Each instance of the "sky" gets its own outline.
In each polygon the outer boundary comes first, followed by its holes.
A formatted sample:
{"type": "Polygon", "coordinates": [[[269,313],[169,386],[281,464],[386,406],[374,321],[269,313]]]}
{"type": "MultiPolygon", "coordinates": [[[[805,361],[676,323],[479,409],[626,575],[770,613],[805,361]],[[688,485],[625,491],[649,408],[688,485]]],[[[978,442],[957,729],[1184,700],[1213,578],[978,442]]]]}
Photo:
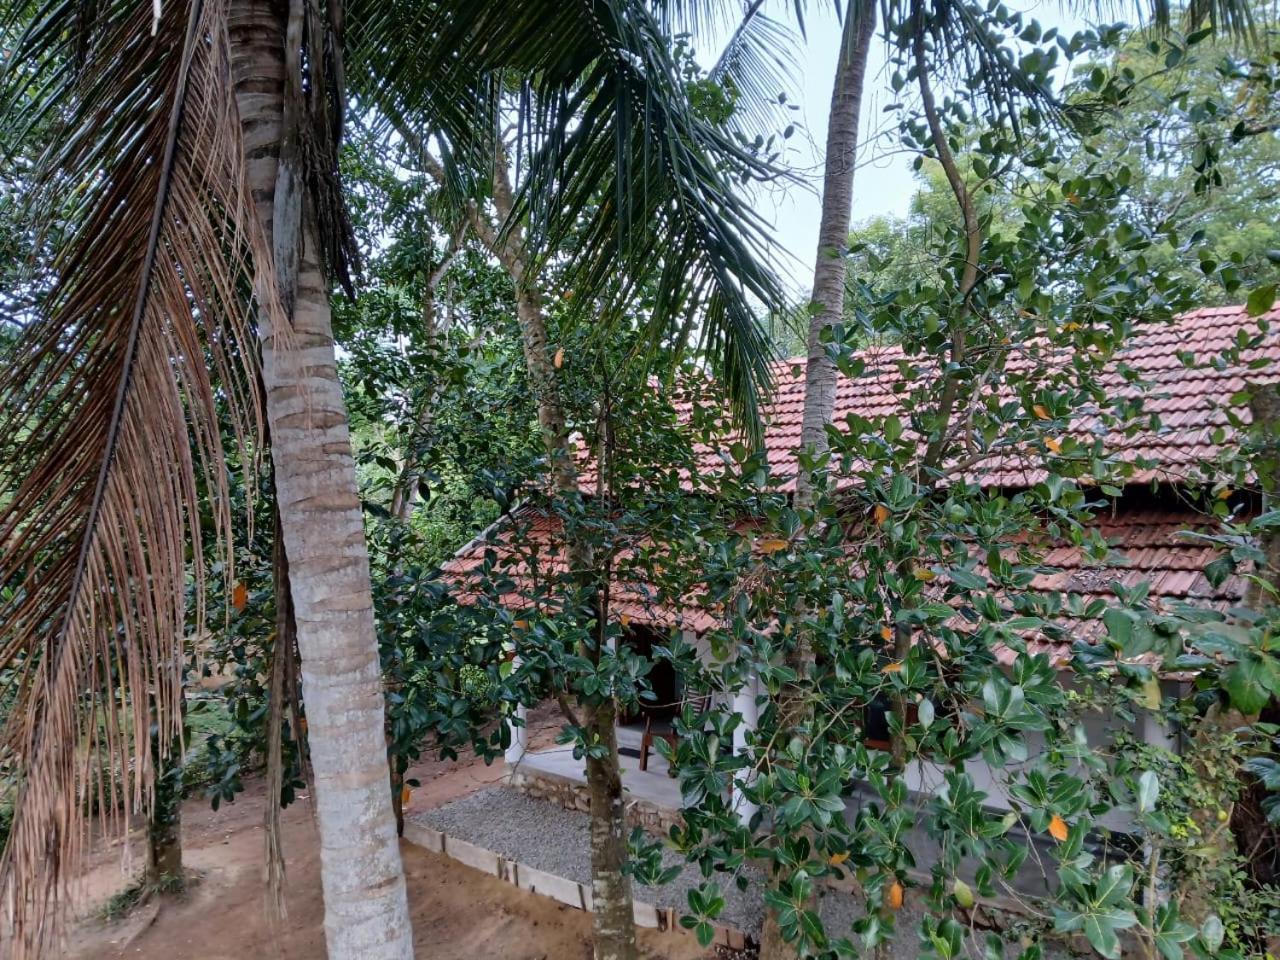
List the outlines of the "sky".
{"type": "MultiPolygon", "coordinates": [[[[806,36],[798,41],[796,89],[788,95],[799,105],[795,120],[798,130],[789,141],[785,161],[802,182],[785,187],[773,186],[756,192],[756,210],[773,226],[776,240],[785,252],[776,268],[795,295],[806,294],[810,286],[820,212],[820,189],[829,102],[840,38],[840,25],[829,3],[812,3],[806,16],[806,36]]],[[[881,110],[890,101],[883,40],[878,37],[874,42],[863,105],[858,164],[855,176],[853,221],[855,225],[880,215],[905,215],[916,188],[910,154],[892,153],[894,127],[881,110]]],[[[1045,27],[1056,26],[1067,32],[1083,27],[1083,19],[1067,11],[1061,2],[1012,1],[1009,6],[1032,15],[1045,27]]],[[[795,25],[792,0],[770,0],[765,8],[771,16],[791,26],[795,25]]],[[[724,42],[713,40],[700,54],[713,60],[724,42]]]]}

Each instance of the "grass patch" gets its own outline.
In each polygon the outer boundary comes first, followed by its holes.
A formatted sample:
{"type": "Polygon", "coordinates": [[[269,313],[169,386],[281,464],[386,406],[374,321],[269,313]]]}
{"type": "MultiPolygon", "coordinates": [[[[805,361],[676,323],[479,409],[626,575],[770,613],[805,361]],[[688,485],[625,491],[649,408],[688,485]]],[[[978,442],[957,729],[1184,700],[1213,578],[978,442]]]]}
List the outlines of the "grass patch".
{"type": "Polygon", "coordinates": [[[133,911],[156,895],[176,896],[186,891],[192,879],[189,875],[163,874],[154,882],[142,877],[134,881],[128,886],[111,897],[98,911],[100,919],[108,923],[115,923],[128,917],[133,911]]]}

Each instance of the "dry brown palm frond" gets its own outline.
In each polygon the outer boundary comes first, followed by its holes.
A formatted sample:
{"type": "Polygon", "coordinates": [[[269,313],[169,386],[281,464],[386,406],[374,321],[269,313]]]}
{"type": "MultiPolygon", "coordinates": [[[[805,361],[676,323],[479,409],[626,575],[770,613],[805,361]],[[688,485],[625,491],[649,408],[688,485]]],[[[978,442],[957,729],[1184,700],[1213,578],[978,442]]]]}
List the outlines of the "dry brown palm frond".
{"type": "Polygon", "coordinates": [[[6,916],[0,924],[0,954],[17,958],[38,954],[47,944],[83,846],[89,793],[115,813],[148,810],[156,762],[149,736],[148,699],[156,705],[161,754],[174,746],[190,583],[196,618],[203,617],[204,535],[226,544],[231,521],[220,417],[227,417],[249,463],[261,421],[249,303],[251,251],[264,249],[251,227],[226,40],[226,0],[166,1],[156,22],[150,1],[91,0],[31,5],[19,13],[30,26],[0,76],[0,122],[17,131],[34,115],[58,116],[57,134],[43,155],[34,192],[56,238],[52,286],[42,303],[27,310],[18,344],[0,365],[0,432],[18,439],[19,456],[0,467],[0,671],[14,696],[0,746],[18,774],[15,816],[0,868],[6,916]],[[200,530],[198,506],[209,498],[212,529],[200,530]]]}

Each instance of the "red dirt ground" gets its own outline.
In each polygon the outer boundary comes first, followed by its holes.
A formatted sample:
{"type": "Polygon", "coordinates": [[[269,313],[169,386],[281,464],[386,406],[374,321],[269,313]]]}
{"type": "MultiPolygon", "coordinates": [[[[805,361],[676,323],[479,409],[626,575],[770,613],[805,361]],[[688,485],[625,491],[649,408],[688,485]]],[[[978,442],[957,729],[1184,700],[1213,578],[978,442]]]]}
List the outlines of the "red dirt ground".
{"type": "MultiPolygon", "coordinates": [[[[142,855],[135,835],[126,853],[120,843],[102,844],[92,853],[77,902],[81,920],[73,927],[63,956],[70,960],[227,960],[320,960],[324,957],[323,914],[318,867],[318,843],[310,803],[293,803],[282,815],[287,867],[288,916],[282,923],[269,920],[263,878],[263,784],[256,780],[232,803],[214,812],[203,798],[189,799],[183,810],[184,861],[200,877],[183,897],[155,899],[120,922],[108,923],[98,918],[101,905],[141,867],[142,855]]],[[[431,960],[470,960],[484,956],[510,960],[590,960],[590,917],[404,842],[402,848],[418,957],[431,960]]],[[[503,767],[466,759],[458,763],[431,760],[411,771],[423,784],[411,797],[410,807],[431,808],[498,781],[503,767]]],[[[683,932],[640,931],[642,955],[650,960],[696,960],[708,956],[683,932]]],[[[533,747],[549,745],[560,722],[550,710],[538,709],[529,720],[533,747]]]]}

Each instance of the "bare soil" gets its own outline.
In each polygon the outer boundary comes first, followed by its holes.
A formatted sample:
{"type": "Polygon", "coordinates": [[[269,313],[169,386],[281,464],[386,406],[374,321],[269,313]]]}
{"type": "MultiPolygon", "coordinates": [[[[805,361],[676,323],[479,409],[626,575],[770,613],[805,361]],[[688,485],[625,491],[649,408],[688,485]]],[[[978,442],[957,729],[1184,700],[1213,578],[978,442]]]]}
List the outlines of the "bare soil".
{"type": "MultiPolygon", "coordinates": [[[[72,927],[64,956],[71,960],[238,960],[249,957],[276,960],[322,960],[325,955],[317,837],[311,804],[303,799],[281,813],[286,852],[288,916],[281,921],[269,918],[264,879],[264,784],[254,780],[234,802],[214,812],[203,798],[191,798],[183,807],[184,861],[196,878],[183,896],[155,898],[116,923],[101,920],[101,906],[142,868],[143,856],[136,830],[127,843],[101,841],[92,853],[75,904],[81,919],[72,927]]],[[[434,960],[468,960],[491,956],[508,960],[590,960],[590,915],[526,892],[439,855],[401,843],[418,957],[434,960]]],[[[497,782],[503,766],[466,758],[458,762],[429,760],[409,773],[423,784],[411,797],[410,808],[433,808],[497,782]]],[[[651,960],[698,960],[707,956],[687,934],[641,930],[642,955],[651,960]]],[[[531,746],[549,746],[561,721],[545,707],[530,714],[531,746]]]]}

